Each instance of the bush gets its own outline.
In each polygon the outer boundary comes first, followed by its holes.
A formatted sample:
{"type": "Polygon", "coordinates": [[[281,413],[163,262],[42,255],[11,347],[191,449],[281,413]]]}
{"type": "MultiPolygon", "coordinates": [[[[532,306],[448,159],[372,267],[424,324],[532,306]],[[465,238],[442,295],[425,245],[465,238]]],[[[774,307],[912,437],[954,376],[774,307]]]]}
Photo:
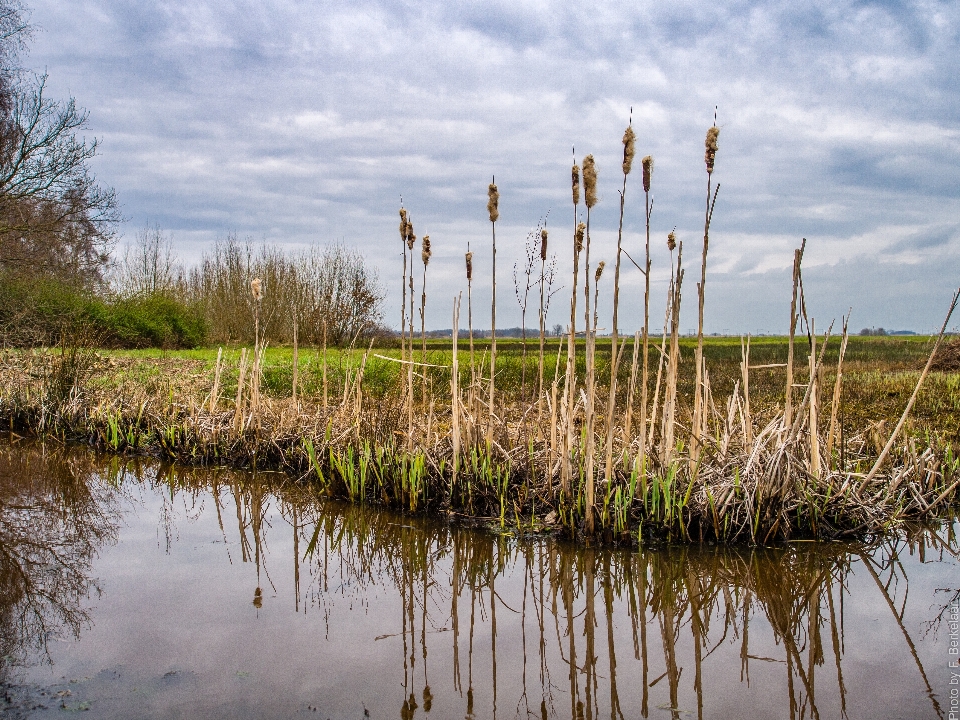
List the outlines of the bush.
{"type": "Polygon", "coordinates": [[[18,279],[0,277],[0,338],[4,345],[20,347],[57,345],[66,336],[88,338],[90,342],[106,347],[127,348],[159,347],[172,349],[198,346],[205,341],[205,327],[201,314],[186,304],[167,295],[157,293],[122,299],[105,298],[62,281],[44,278],[18,279]]]}

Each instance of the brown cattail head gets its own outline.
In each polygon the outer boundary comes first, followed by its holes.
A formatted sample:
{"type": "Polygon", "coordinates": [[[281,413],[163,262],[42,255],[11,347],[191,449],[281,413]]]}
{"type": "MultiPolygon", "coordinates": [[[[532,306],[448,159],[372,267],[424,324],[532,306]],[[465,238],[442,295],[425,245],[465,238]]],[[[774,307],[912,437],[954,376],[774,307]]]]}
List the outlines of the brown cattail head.
{"type": "Polygon", "coordinates": [[[466,274],[468,281],[472,279],[473,267],[473,253],[469,251],[465,254],[466,268],[466,274]]]}
{"type": "Polygon", "coordinates": [[[575,253],[578,254],[583,250],[584,242],[584,238],[586,227],[584,223],[580,222],[577,226],[575,236],[575,253]]]}
{"type": "Polygon", "coordinates": [[[406,241],[408,249],[412,250],[415,243],[416,237],[412,223],[408,217],[406,225],[406,241]]]}
{"type": "Polygon", "coordinates": [[[428,265],[430,258],[432,254],[431,249],[431,244],[429,235],[425,235],[422,240],[422,251],[421,255],[423,263],[425,267],[428,265]]]}
{"type": "Polygon", "coordinates": [[[572,195],[573,203],[575,206],[579,204],[580,198],[580,167],[575,163],[572,167],[572,195]]]}
{"type": "Polygon", "coordinates": [[[402,242],[406,242],[408,220],[407,219],[407,211],[402,207],[399,212],[400,216],[400,221],[399,230],[402,242]]]}
{"type": "Polygon", "coordinates": [[[262,299],[263,294],[262,291],[262,281],[260,278],[256,278],[251,281],[251,291],[254,301],[259,303],[262,299]]]}
{"type": "Polygon", "coordinates": [[[648,155],[642,159],[643,183],[644,192],[649,192],[650,190],[652,174],[654,163],[652,156],[648,155]]]}
{"type": "Polygon", "coordinates": [[[714,167],[716,153],[718,149],[717,141],[720,129],[713,125],[707,132],[705,142],[705,161],[708,174],[712,174],[714,167]]]}
{"type": "Polygon", "coordinates": [[[490,221],[495,224],[499,217],[498,202],[499,204],[499,193],[496,184],[491,183],[488,188],[488,202],[487,207],[490,221]]]}
{"type": "Polygon", "coordinates": [[[597,266],[595,274],[595,282],[599,282],[605,267],[605,261],[600,261],[597,266]]]}
{"type": "Polygon", "coordinates": [[[668,248],[671,252],[675,249],[676,245],[676,239],[675,232],[671,231],[667,237],[667,244],[668,248]]]}
{"type": "Polygon", "coordinates": [[[624,146],[624,153],[622,167],[624,175],[628,175],[631,170],[633,161],[635,154],[635,133],[632,128],[632,126],[628,126],[624,133],[622,141],[624,146]]]}
{"type": "Polygon", "coordinates": [[[588,209],[596,205],[598,200],[597,195],[597,173],[594,159],[592,155],[587,155],[583,160],[583,178],[585,198],[585,203],[588,209]]]}
{"type": "Polygon", "coordinates": [[[545,228],[541,230],[541,246],[540,250],[541,260],[545,262],[547,255],[548,232],[545,228]]]}

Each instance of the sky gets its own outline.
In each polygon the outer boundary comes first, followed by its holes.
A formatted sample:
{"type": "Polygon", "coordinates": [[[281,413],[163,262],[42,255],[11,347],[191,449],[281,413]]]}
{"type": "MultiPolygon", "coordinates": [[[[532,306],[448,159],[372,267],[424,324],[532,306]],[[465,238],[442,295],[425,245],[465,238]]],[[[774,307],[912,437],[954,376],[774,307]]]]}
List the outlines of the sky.
{"type": "MultiPolygon", "coordinates": [[[[960,3],[823,1],[633,2],[281,1],[28,0],[36,32],[23,64],[47,75],[50,97],[73,98],[89,112],[88,132],[102,143],[92,166],[101,182],[116,189],[123,211],[120,247],[146,226],[160,226],[188,264],[228,236],[297,249],[340,242],[361,251],[385,288],[385,323],[398,326],[403,251],[397,228],[401,197],[419,236],[429,233],[434,249],[427,276],[427,328],[451,327],[453,298],[466,288],[464,256],[468,243],[475,254],[474,320],[484,328],[490,301],[490,226],[485,209],[487,185],[495,175],[501,198],[497,236],[498,328],[521,323],[511,275],[529,232],[545,220],[558,270],[548,325],[568,320],[574,210],[570,195],[570,165],[590,152],[597,158],[600,200],[591,212],[592,260],[608,263],[600,288],[599,327],[609,329],[620,205],[622,134],[632,115],[639,157],[653,155],[651,235],[651,331],[660,332],[670,271],[666,234],[674,228],[684,247],[682,331],[695,329],[706,188],[704,137],[716,114],[720,134],[714,182],[720,185],[711,231],[705,291],[705,330],[722,333],[784,333],[788,327],[793,251],[805,237],[804,282],[809,312],[821,332],[851,310],[850,326],[936,332],[960,278],[960,3]]],[[[638,161],[626,184],[622,243],[631,256],[643,263],[644,202],[638,161]]],[[[643,325],[643,275],[625,259],[621,273],[620,330],[631,333],[643,325]]],[[[536,298],[526,324],[536,326],[536,298]]]]}

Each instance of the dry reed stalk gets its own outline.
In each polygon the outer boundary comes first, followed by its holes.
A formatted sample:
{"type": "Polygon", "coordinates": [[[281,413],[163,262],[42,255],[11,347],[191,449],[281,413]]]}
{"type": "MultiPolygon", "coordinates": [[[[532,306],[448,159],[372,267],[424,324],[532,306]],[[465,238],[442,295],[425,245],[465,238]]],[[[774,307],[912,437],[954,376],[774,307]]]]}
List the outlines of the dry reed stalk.
{"type": "Polygon", "coordinates": [[[573,170],[573,196],[575,203],[575,226],[573,248],[573,281],[571,293],[571,316],[568,335],[567,362],[564,400],[565,412],[563,447],[564,462],[561,467],[561,485],[563,493],[569,499],[571,491],[571,479],[573,472],[573,423],[576,398],[576,315],[577,309],[579,258],[584,242],[585,224],[576,222],[576,202],[579,198],[579,167],[574,163],[573,170]]]}
{"type": "Polygon", "coordinates": [[[247,349],[242,347],[239,361],[237,390],[235,402],[234,425],[235,431],[242,427],[243,417],[243,401],[245,378],[248,362],[247,349]]]}
{"type": "Polygon", "coordinates": [[[450,488],[450,496],[452,500],[457,481],[460,458],[460,448],[461,438],[460,423],[461,409],[459,383],[459,369],[458,352],[460,296],[458,295],[453,302],[451,392],[451,429],[453,456],[452,461],[452,476],[450,488]]]}
{"type": "Polygon", "coordinates": [[[328,386],[327,361],[327,326],[328,324],[326,316],[323,321],[322,348],[322,380],[323,402],[323,407],[326,408],[329,406],[328,386]]]}
{"type": "Polygon", "coordinates": [[[791,315],[789,331],[788,352],[786,371],[786,381],[784,414],[783,418],[785,431],[792,426],[793,400],[795,336],[798,319],[797,308],[798,292],[802,259],[806,241],[804,237],[799,249],[795,250],[792,280],[793,284],[791,304],[791,315]]]}
{"type": "Polygon", "coordinates": [[[954,295],[945,319],[926,364],[920,376],[913,392],[895,428],[872,468],[856,489],[858,496],[862,491],[873,479],[888,456],[916,401],[923,383],[930,370],[937,352],[941,344],[950,320],[960,300],[960,288],[954,294],[954,295]]]}
{"type": "MultiPolygon", "coordinates": [[[[641,331],[636,331],[634,335],[633,352],[632,356],[630,377],[628,388],[625,417],[624,426],[624,441],[627,445],[631,442],[632,422],[632,418],[640,347],[641,345],[641,331]]],[[[641,428],[641,436],[645,436],[644,428],[641,428]]]]}
{"type": "Polygon", "coordinates": [[[619,361],[618,346],[618,324],[619,286],[622,250],[622,241],[626,183],[635,154],[635,134],[632,128],[632,117],[624,133],[622,143],[624,147],[622,164],[623,180],[620,192],[620,213],[619,218],[617,251],[614,270],[614,285],[611,339],[611,371],[606,416],[606,425],[604,479],[605,483],[611,483],[613,470],[614,416],[616,405],[619,361]]]}
{"type": "Polygon", "coordinates": [[[653,205],[650,195],[654,165],[652,156],[644,156],[642,161],[643,177],[643,185],[645,197],[645,255],[644,278],[645,282],[644,299],[644,305],[642,365],[641,384],[641,460],[646,457],[648,445],[646,438],[649,372],[649,318],[651,262],[650,255],[651,218],[653,205]]]}
{"type": "Polygon", "coordinates": [[[413,251],[416,239],[412,223],[408,216],[407,229],[408,233],[406,239],[407,247],[411,254],[410,265],[410,270],[408,278],[409,298],[408,343],[408,355],[406,393],[407,417],[408,421],[407,436],[408,451],[412,449],[413,435],[414,376],[413,371],[413,341],[414,333],[413,329],[414,315],[414,294],[413,251]]]}
{"type": "Polygon", "coordinates": [[[408,228],[408,213],[402,206],[399,211],[401,220],[400,219],[399,229],[403,250],[403,273],[401,285],[402,287],[401,322],[400,326],[401,334],[401,359],[406,358],[406,304],[407,282],[407,237],[409,232],[411,232],[408,228]]]}
{"type": "Polygon", "coordinates": [[[605,261],[599,261],[595,272],[594,289],[594,311],[592,320],[587,329],[587,406],[585,411],[586,417],[586,451],[585,455],[586,477],[585,500],[585,529],[588,534],[594,534],[595,520],[594,516],[596,473],[596,386],[594,369],[595,363],[596,334],[598,322],[598,315],[596,309],[599,290],[599,282],[605,267],[605,261]]]}
{"type": "Polygon", "coordinates": [[[298,342],[298,323],[296,315],[293,319],[293,347],[292,370],[292,398],[294,403],[297,404],[298,377],[299,371],[298,342]]]}
{"type": "Polygon", "coordinates": [[[842,398],[842,378],[843,363],[849,335],[848,332],[848,325],[850,312],[843,321],[843,331],[841,344],[838,361],[836,377],[831,405],[831,415],[828,433],[826,451],[826,456],[831,466],[833,465],[833,450],[836,437],[836,432],[839,408],[842,398]]]}
{"type": "MultiPolygon", "coordinates": [[[[653,397],[653,405],[649,422],[649,430],[647,434],[647,447],[652,449],[657,419],[662,375],[665,361],[667,355],[666,350],[668,325],[671,314],[671,305],[673,294],[673,280],[672,277],[668,289],[668,296],[665,309],[665,313],[661,344],[659,348],[659,355],[658,368],[653,397]]],[[[673,268],[673,263],[671,259],[671,272],[673,268]]]]}
{"type": "MultiPolygon", "coordinates": [[[[427,299],[426,292],[426,277],[428,265],[432,254],[430,236],[424,235],[421,245],[421,257],[423,264],[423,274],[421,290],[421,304],[420,308],[421,328],[421,363],[426,364],[425,311],[425,307],[427,299]]],[[[427,387],[426,388],[427,380],[424,376],[423,389],[424,398],[426,397],[427,387]]]]}
{"type": "Polygon", "coordinates": [[[539,286],[540,294],[539,323],[539,347],[538,370],[538,386],[537,397],[538,411],[537,422],[538,432],[541,425],[542,415],[544,358],[545,318],[544,309],[545,263],[547,255],[548,235],[548,230],[544,227],[541,231],[541,244],[540,248],[541,264],[541,274],[539,286]]]}
{"type": "Polygon", "coordinates": [[[556,456],[557,448],[557,437],[558,433],[557,422],[557,409],[559,382],[559,373],[560,361],[562,353],[562,343],[558,345],[558,349],[554,376],[551,388],[550,421],[550,433],[551,467],[556,456]]]}
{"type": "Polygon", "coordinates": [[[705,162],[707,173],[707,183],[704,234],[702,250],[700,281],[698,285],[698,326],[697,347],[695,359],[696,369],[693,422],[690,445],[691,455],[691,469],[695,468],[699,458],[701,439],[704,429],[703,387],[702,389],[704,360],[703,355],[703,323],[705,296],[705,277],[709,244],[709,230],[719,185],[713,191],[712,181],[719,130],[715,125],[707,130],[705,142],[705,162]]]}
{"type": "Polygon", "coordinates": [[[748,333],[745,344],[742,336],[741,339],[741,350],[742,354],[741,369],[741,377],[743,397],[744,401],[743,408],[743,419],[744,441],[746,446],[753,445],[753,434],[752,419],[750,405],[749,380],[750,336],[748,333]]]}
{"type": "Polygon", "coordinates": [[[221,346],[218,350],[217,360],[215,365],[214,380],[210,395],[209,409],[211,414],[215,413],[219,401],[221,377],[223,366],[223,349],[221,346]]]}
{"type": "Polygon", "coordinates": [[[809,422],[811,473],[814,479],[819,480],[821,472],[821,461],[819,445],[819,408],[820,400],[819,369],[815,361],[817,338],[815,330],[815,322],[811,320],[810,330],[811,336],[810,346],[809,371],[810,394],[811,396],[808,417],[809,422]]]}
{"type": "Polygon", "coordinates": [[[672,287],[673,293],[670,304],[671,312],[670,350],[667,369],[663,418],[663,430],[661,435],[663,439],[662,454],[662,463],[665,467],[669,466],[673,455],[675,430],[678,369],[679,361],[679,315],[681,300],[682,281],[684,274],[682,267],[682,241],[678,245],[678,253],[675,277],[672,287]]]}
{"type": "Polygon", "coordinates": [[[493,434],[496,363],[496,238],[495,231],[496,223],[499,217],[499,194],[494,177],[488,188],[488,202],[487,207],[492,233],[492,288],[491,311],[491,347],[490,352],[491,356],[489,394],[488,421],[486,436],[487,448],[491,446],[493,439],[493,434]]]}
{"type": "Polygon", "coordinates": [[[585,412],[587,422],[586,475],[586,490],[585,529],[588,534],[594,534],[594,510],[593,506],[595,483],[593,472],[594,463],[593,450],[595,439],[593,435],[593,423],[595,392],[594,359],[593,350],[593,325],[590,307],[590,271],[589,258],[591,242],[590,231],[591,211],[597,201],[597,170],[592,154],[586,156],[583,161],[583,177],[585,201],[587,208],[584,265],[585,287],[584,291],[585,301],[586,363],[585,379],[586,383],[587,406],[585,412]]]}

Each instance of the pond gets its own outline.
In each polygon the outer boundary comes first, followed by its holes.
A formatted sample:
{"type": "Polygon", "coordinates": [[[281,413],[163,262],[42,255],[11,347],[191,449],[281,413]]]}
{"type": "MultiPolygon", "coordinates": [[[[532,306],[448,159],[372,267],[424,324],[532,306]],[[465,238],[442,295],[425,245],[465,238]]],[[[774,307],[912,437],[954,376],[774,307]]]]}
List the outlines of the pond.
{"type": "Polygon", "coordinates": [[[957,523],[949,522],[865,544],[795,542],[768,548],[664,547],[637,550],[585,549],[547,536],[522,537],[335,502],[279,474],[184,468],[24,442],[0,445],[0,716],[12,718],[62,717],[65,711],[83,712],[86,718],[748,718],[946,718],[957,710],[957,684],[951,685],[960,610],[957,523]]]}

